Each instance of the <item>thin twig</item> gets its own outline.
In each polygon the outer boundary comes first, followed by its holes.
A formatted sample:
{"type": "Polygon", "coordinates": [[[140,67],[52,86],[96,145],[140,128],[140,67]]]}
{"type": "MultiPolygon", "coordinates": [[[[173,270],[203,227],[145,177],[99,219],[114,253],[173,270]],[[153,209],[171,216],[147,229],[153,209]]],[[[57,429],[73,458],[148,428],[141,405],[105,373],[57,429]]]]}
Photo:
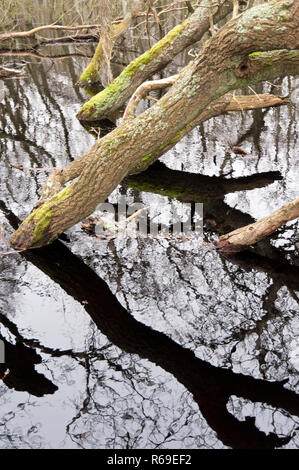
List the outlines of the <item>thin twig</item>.
{"type": "Polygon", "coordinates": [[[250,86],[247,87],[257,96],[260,101],[262,99],[260,98],[258,93],[250,86]]]}
{"type": "Polygon", "coordinates": [[[150,91],[153,90],[165,88],[173,85],[179,75],[177,74],[160,80],[147,81],[140,85],[130,99],[123,116],[123,120],[129,119],[133,119],[138,105],[141,100],[142,99],[147,96],[150,91]]]}
{"type": "Polygon", "coordinates": [[[233,10],[232,17],[233,19],[237,17],[238,16],[239,6],[239,1],[237,0],[233,0],[233,10]]]}
{"type": "Polygon", "coordinates": [[[11,371],[7,368],[4,374],[1,378],[0,380],[3,381],[4,381],[7,376],[10,372],[11,371]]]}
{"type": "Polygon", "coordinates": [[[39,167],[41,168],[35,167],[26,167],[22,165],[12,164],[10,162],[9,166],[12,168],[18,169],[22,171],[24,170],[39,171],[50,171],[54,170],[54,168],[48,167],[39,167]]]}
{"type": "Polygon", "coordinates": [[[135,212],[135,213],[124,220],[119,222],[119,224],[123,223],[127,223],[129,222],[140,215],[143,211],[150,209],[151,206],[147,206],[147,207],[141,209],[135,212]]]}

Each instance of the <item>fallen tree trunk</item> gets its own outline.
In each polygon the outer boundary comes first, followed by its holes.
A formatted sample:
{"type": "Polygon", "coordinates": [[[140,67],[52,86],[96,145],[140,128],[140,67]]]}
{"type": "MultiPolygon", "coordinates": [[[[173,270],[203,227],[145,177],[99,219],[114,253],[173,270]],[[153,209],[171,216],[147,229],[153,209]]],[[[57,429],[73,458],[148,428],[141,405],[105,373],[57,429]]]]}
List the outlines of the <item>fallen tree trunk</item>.
{"type": "MultiPolygon", "coordinates": [[[[128,174],[132,175],[140,173],[145,170],[161,156],[165,152],[175,145],[177,141],[181,138],[192,128],[202,122],[212,117],[222,114],[227,111],[243,111],[247,109],[254,109],[262,107],[277,106],[289,103],[287,98],[268,94],[263,95],[239,96],[228,95],[217,100],[218,106],[212,108],[208,107],[197,119],[179,133],[175,138],[168,142],[166,146],[161,146],[155,151],[143,157],[141,163],[129,169],[128,174]]],[[[65,167],[55,169],[49,177],[43,189],[41,198],[35,207],[37,208],[61,190],[64,184],[80,176],[90,159],[94,155],[88,152],[65,167]]]]}
{"type": "MultiPolygon", "coordinates": [[[[299,50],[278,50],[271,52],[256,52],[248,56],[235,70],[236,77],[242,79],[235,88],[242,88],[264,80],[270,80],[277,77],[289,75],[297,75],[299,71],[299,50]]],[[[215,100],[198,114],[195,119],[190,122],[172,139],[164,145],[160,145],[155,151],[144,156],[139,164],[132,168],[129,172],[131,174],[137,173],[145,170],[164,153],[169,150],[185,135],[196,126],[209,119],[230,111],[243,111],[249,109],[256,109],[262,107],[267,107],[267,101],[271,99],[270,94],[268,99],[263,104],[259,95],[250,96],[245,97],[235,96],[229,94],[215,100]],[[248,108],[244,105],[248,104],[248,108]]],[[[275,106],[280,104],[273,101],[271,105],[275,106]]]]}
{"type": "MultiPolygon", "coordinates": [[[[48,194],[48,199],[25,220],[11,238],[11,245],[16,249],[27,249],[51,243],[59,234],[93,212],[98,204],[106,199],[115,187],[124,177],[132,167],[136,166],[144,156],[163,151],[176,142],[190,129],[200,114],[204,114],[208,108],[213,116],[223,109],[223,98],[226,106],[232,97],[219,98],[229,91],[265,79],[273,78],[273,73],[281,74],[284,69],[283,64],[271,60],[271,64],[264,62],[259,54],[252,57],[247,56],[258,49],[269,50],[282,48],[291,49],[299,48],[299,36],[293,33],[299,29],[298,1],[282,0],[277,2],[256,7],[248,11],[227,23],[221,30],[206,43],[198,57],[181,71],[176,82],[162,99],[147,111],[132,120],[126,120],[117,128],[102,139],[96,142],[91,149],[68,169],[78,176],[78,166],[82,165],[79,178],[56,194],[57,188],[61,187],[59,171],[63,182],[63,169],[57,171],[57,177],[48,180],[43,194],[48,194]],[[280,22],[283,18],[283,28],[280,22]]],[[[297,51],[290,55],[298,60],[297,51]]],[[[284,53],[278,53],[281,59],[284,53]]]]}
{"type": "Polygon", "coordinates": [[[258,242],[271,234],[280,227],[285,225],[287,222],[299,217],[299,198],[295,199],[295,200],[284,205],[279,209],[268,216],[252,224],[240,228],[220,237],[216,243],[218,250],[226,254],[239,252],[258,242]]]}
{"type": "MultiPolygon", "coordinates": [[[[212,117],[217,116],[229,111],[241,111],[266,107],[278,106],[286,104],[289,102],[288,98],[275,95],[265,94],[261,95],[241,96],[227,95],[215,101],[213,107],[208,107],[193,121],[165,145],[158,146],[156,150],[144,156],[138,164],[129,169],[128,174],[132,175],[140,173],[149,167],[162,155],[171,148],[185,135],[196,126],[212,117]]],[[[42,191],[42,196],[37,206],[39,206],[53,195],[60,191],[64,184],[80,176],[86,165],[89,159],[89,152],[88,152],[65,167],[56,169],[50,176],[42,191]]],[[[280,61],[280,68],[289,63],[289,59],[280,61]]],[[[295,69],[299,70],[299,52],[296,56],[298,65],[295,69]]],[[[294,66],[293,54],[290,54],[292,58],[291,62],[294,66]]],[[[283,59],[287,59],[286,54],[283,59]]],[[[259,56],[259,61],[261,60],[261,56],[259,56]]]]}
{"type": "MultiPolygon", "coordinates": [[[[210,28],[209,13],[210,11],[215,23],[226,17],[233,10],[233,4],[231,0],[220,0],[219,3],[212,6],[210,0],[202,0],[200,4],[193,14],[181,24],[175,27],[162,39],[149,50],[128,65],[116,79],[105,89],[91,98],[87,103],[85,103],[77,115],[78,119],[82,121],[94,121],[111,118],[125,103],[130,97],[137,87],[147,80],[155,73],[162,69],[173,60],[173,58],[187,47],[199,41],[210,28]]],[[[81,76],[79,81],[84,82],[85,78],[81,76]]]]}
{"type": "MultiPolygon", "coordinates": [[[[267,94],[264,95],[239,96],[227,95],[217,100],[217,106],[212,107],[207,107],[203,113],[194,121],[193,121],[174,138],[165,145],[160,146],[153,152],[143,157],[138,165],[133,166],[128,172],[130,176],[144,171],[162,155],[176,144],[191,129],[208,119],[224,113],[228,111],[243,111],[247,109],[257,109],[261,107],[278,106],[288,103],[288,98],[267,94]]],[[[80,176],[89,159],[89,152],[88,152],[65,167],[55,169],[48,179],[43,189],[41,198],[36,207],[38,207],[55,194],[59,192],[64,184],[80,176]]]]}

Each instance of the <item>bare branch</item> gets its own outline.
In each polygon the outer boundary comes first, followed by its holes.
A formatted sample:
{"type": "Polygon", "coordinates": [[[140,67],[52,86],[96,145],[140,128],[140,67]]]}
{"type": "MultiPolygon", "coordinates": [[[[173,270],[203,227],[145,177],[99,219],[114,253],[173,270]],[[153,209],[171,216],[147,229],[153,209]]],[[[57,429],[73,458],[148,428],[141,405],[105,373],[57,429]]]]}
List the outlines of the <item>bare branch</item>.
{"type": "Polygon", "coordinates": [[[284,205],[279,209],[268,216],[252,224],[240,228],[220,237],[216,243],[217,248],[222,252],[227,254],[234,253],[244,250],[251,245],[256,243],[271,234],[280,227],[285,225],[287,222],[299,217],[299,198],[295,199],[295,200],[284,205]]]}
{"type": "Polygon", "coordinates": [[[177,80],[178,74],[159,80],[149,81],[145,82],[141,85],[140,85],[131,98],[127,106],[123,116],[123,120],[130,119],[134,119],[136,110],[139,103],[150,91],[165,88],[171,86],[177,80]]]}
{"type": "Polygon", "coordinates": [[[74,30],[91,29],[98,28],[99,24],[86,25],[70,26],[65,26],[52,24],[50,25],[45,25],[34,28],[28,31],[9,33],[5,33],[0,35],[0,41],[5,41],[5,40],[21,38],[31,37],[35,37],[36,33],[37,33],[44,30],[74,30]]]}
{"type": "Polygon", "coordinates": [[[239,10],[239,1],[237,0],[233,0],[233,9],[232,18],[236,18],[238,14],[239,10]]]}

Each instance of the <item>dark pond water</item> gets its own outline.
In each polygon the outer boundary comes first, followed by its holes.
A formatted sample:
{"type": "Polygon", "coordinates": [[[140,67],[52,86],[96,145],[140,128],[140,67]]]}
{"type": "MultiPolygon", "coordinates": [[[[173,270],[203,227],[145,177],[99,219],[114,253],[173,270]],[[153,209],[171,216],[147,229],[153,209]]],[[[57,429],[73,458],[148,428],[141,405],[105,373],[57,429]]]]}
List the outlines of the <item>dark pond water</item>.
{"type": "MultiPolygon", "coordinates": [[[[10,372],[0,384],[0,448],[67,448],[192,449],[299,447],[299,377],[299,296],[298,222],[292,222],[268,241],[237,257],[226,258],[202,246],[189,246],[174,238],[141,239],[132,237],[103,242],[84,234],[79,224],[68,232],[69,242],[58,242],[48,248],[25,254],[1,255],[0,336],[6,343],[6,364],[0,364],[0,377],[8,367],[10,372]]],[[[163,195],[163,191],[192,186],[196,198],[204,201],[204,233],[208,240],[270,213],[284,203],[297,197],[299,170],[297,109],[294,103],[285,107],[226,115],[209,121],[194,130],[161,159],[163,163],[138,178],[123,182],[108,199],[115,203],[119,195],[127,195],[129,201],[142,202],[166,213],[171,203],[184,210],[184,190],[174,199],[163,195]],[[226,143],[227,139],[243,146],[255,157],[246,159],[230,155],[226,143]]],[[[78,157],[92,145],[94,138],[76,121],[75,114],[87,98],[74,85],[87,62],[85,56],[91,49],[81,46],[43,48],[42,54],[54,57],[50,59],[27,56],[1,56],[5,65],[24,65],[25,76],[17,80],[0,81],[0,87],[6,91],[0,106],[1,168],[0,218],[5,229],[1,250],[8,251],[7,240],[18,220],[27,216],[38,197],[47,173],[15,170],[9,164],[42,167],[61,166],[78,157]]],[[[264,86],[264,90],[296,96],[299,81],[291,77],[264,86]]]]}

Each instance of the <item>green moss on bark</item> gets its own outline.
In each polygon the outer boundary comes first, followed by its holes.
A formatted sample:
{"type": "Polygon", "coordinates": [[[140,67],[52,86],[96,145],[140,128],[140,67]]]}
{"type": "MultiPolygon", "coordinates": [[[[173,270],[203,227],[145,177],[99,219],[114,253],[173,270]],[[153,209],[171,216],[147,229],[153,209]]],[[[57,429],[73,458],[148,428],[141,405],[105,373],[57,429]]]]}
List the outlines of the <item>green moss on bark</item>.
{"type": "Polygon", "coordinates": [[[130,84],[131,80],[135,73],[149,63],[162,52],[165,48],[169,46],[178,34],[179,34],[185,29],[189,22],[188,18],[185,22],[175,27],[162,39],[149,50],[130,63],[114,81],[105,89],[93,97],[86,103],[83,106],[76,116],[81,120],[94,120],[101,119],[108,116],[111,109],[114,105],[117,105],[120,96],[130,84]]]}
{"type": "Polygon", "coordinates": [[[156,184],[152,184],[148,182],[140,182],[132,180],[129,177],[126,184],[131,188],[141,191],[153,193],[161,195],[166,197],[173,198],[180,200],[188,201],[192,201],[200,203],[208,203],[203,200],[201,196],[190,191],[188,191],[184,188],[174,185],[167,188],[163,188],[156,184]]]}
{"type": "MultiPolygon", "coordinates": [[[[62,190],[48,201],[43,204],[31,214],[27,218],[20,226],[18,230],[14,233],[10,240],[10,245],[16,249],[22,249],[28,246],[32,248],[38,246],[39,242],[45,238],[47,233],[48,228],[51,224],[55,206],[69,197],[72,192],[71,186],[68,186],[62,190]]],[[[58,237],[57,234],[50,234],[47,237],[48,243],[58,237]]]]}
{"type": "MultiPolygon", "coordinates": [[[[53,215],[53,210],[51,207],[50,203],[47,203],[40,207],[42,209],[41,213],[36,213],[35,211],[32,215],[32,220],[36,223],[35,228],[33,232],[33,236],[32,243],[34,245],[43,238],[48,226],[49,226],[53,215]]],[[[29,221],[31,219],[28,219],[28,223],[29,221]]]]}
{"type": "MultiPolygon", "coordinates": [[[[24,225],[28,220],[29,224],[31,217],[34,222],[35,226],[33,233],[33,238],[32,245],[36,244],[43,238],[46,231],[51,222],[53,214],[53,209],[55,205],[65,200],[70,196],[72,187],[68,186],[54,196],[50,201],[45,203],[39,208],[30,215],[24,222],[24,225]]],[[[56,238],[56,235],[52,238],[56,238]]]]}
{"type": "Polygon", "coordinates": [[[181,130],[171,139],[161,146],[155,151],[146,155],[142,158],[140,163],[132,168],[129,172],[129,174],[132,174],[139,173],[146,170],[149,166],[157,160],[168,148],[169,147],[170,148],[174,145],[181,139],[183,135],[185,135],[189,126],[186,126],[185,128],[181,130]]]}
{"type": "Polygon", "coordinates": [[[89,86],[99,82],[99,74],[102,67],[103,51],[102,45],[101,42],[99,42],[94,55],[91,61],[87,67],[81,75],[78,81],[78,85],[83,86],[89,86]]]}

